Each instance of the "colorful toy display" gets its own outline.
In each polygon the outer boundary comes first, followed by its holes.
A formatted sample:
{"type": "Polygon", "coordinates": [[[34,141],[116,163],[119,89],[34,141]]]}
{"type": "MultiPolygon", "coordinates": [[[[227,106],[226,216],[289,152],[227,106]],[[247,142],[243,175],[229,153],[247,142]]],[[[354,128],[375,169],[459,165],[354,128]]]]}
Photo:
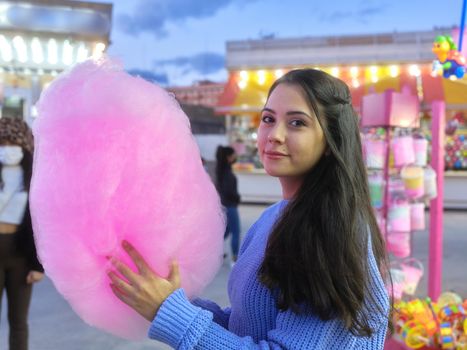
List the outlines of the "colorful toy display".
{"type": "Polygon", "coordinates": [[[457,47],[453,40],[451,36],[447,35],[440,35],[435,38],[432,48],[432,52],[436,55],[437,59],[434,63],[434,71],[438,72],[441,71],[444,78],[449,78],[453,76],[461,79],[464,75],[466,70],[466,60],[462,53],[457,50],[457,47]]]}
{"type": "MultiPolygon", "coordinates": [[[[465,111],[459,111],[449,118],[446,122],[444,144],[444,162],[445,170],[467,170],[467,128],[466,121],[467,119],[465,111]]],[[[423,128],[424,136],[428,141],[428,155],[430,154],[431,142],[431,133],[427,128],[423,128]]],[[[431,162],[429,158],[427,162],[431,162]]]]}
{"type": "Polygon", "coordinates": [[[460,170],[461,169],[467,169],[467,136],[463,134],[458,133],[451,136],[446,136],[445,151],[445,165],[446,169],[460,170]]]}
{"type": "Polygon", "coordinates": [[[427,165],[428,143],[427,139],[418,132],[405,128],[387,128],[363,128],[363,141],[366,166],[367,166],[371,201],[375,211],[381,232],[385,233],[388,251],[398,258],[405,258],[411,255],[411,235],[413,231],[425,230],[425,200],[436,197],[436,176],[433,170],[427,165]],[[385,175],[385,167],[388,167],[387,179],[385,175]]]}
{"type": "Polygon", "coordinates": [[[462,299],[457,294],[455,300],[452,299],[452,293],[443,293],[436,303],[428,299],[415,299],[408,301],[400,301],[395,304],[395,312],[393,313],[395,330],[395,336],[409,348],[414,349],[427,348],[432,349],[463,350],[467,350],[467,314],[464,306],[467,306],[467,298],[462,304],[462,299]],[[445,299],[444,294],[450,294],[445,299]]]}

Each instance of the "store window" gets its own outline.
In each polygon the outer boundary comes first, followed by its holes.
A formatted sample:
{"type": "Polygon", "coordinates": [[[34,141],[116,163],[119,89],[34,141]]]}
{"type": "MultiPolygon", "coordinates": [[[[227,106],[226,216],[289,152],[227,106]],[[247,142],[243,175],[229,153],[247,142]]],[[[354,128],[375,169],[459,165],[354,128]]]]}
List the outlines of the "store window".
{"type": "Polygon", "coordinates": [[[467,170],[467,111],[449,111],[446,116],[446,124],[445,155],[445,170],[467,170]]]}
{"type": "Polygon", "coordinates": [[[262,168],[262,167],[257,150],[257,131],[259,124],[260,118],[259,114],[248,114],[250,115],[234,116],[232,118],[231,126],[229,134],[232,147],[235,149],[238,156],[238,160],[234,167],[240,170],[251,170],[257,168],[262,168]]]}
{"type": "Polygon", "coordinates": [[[4,99],[2,107],[2,111],[1,116],[3,117],[18,118],[24,119],[24,106],[25,100],[22,98],[18,96],[7,96],[9,97],[4,97],[4,99]]]}
{"type": "MultiPolygon", "coordinates": [[[[467,110],[446,110],[445,137],[445,170],[463,171],[467,170],[467,110]]],[[[421,127],[427,139],[431,141],[431,116],[429,113],[425,113],[421,119],[421,127]]]]}

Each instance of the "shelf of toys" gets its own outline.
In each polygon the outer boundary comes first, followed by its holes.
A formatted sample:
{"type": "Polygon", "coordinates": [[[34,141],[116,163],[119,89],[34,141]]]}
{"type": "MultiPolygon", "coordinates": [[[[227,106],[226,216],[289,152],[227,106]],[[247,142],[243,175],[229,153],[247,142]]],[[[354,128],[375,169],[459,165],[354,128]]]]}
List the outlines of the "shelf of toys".
{"type": "Polygon", "coordinates": [[[458,171],[467,170],[467,124],[466,126],[467,117],[465,114],[467,111],[458,111],[447,117],[446,130],[445,157],[445,169],[448,170],[458,171]]]}
{"type": "MultiPolygon", "coordinates": [[[[369,181],[373,204],[391,256],[390,274],[392,278],[394,307],[393,318],[393,335],[385,344],[385,350],[428,349],[467,350],[467,301],[454,293],[441,293],[443,223],[444,170],[465,169],[466,143],[464,133],[455,134],[459,126],[464,121],[462,113],[446,121],[446,106],[444,101],[434,101],[431,106],[431,148],[429,152],[427,138],[418,130],[420,123],[418,110],[419,102],[417,97],[387,91],[383,94],[371,96],[363,100],[362,115],[362,126],[367,128],[364,137],[366,162],[370,172],[369,181]],[[423,272],[422,264],[410,257],[410,232],[425,228],[424,204],[430,202],[429,235],[428,298],[404,300],[403,294],[412,296],[423,272]],[[427,165],[428,152],[431,156],[430,166],[427,165]],[[371,172],[376,167],[381,174],[371,172]]],[[[462,53],[462,45],[467,7],[467,0],[463,3],[458,50],[451,36],[440,36],[435,39],[432,50],[438,58],[434,62],[434,71],[439,69],[444,78],[462,79],[466,71],[466,61],[462,53]]]]}
{"type": "Polygon", "coordinates": [[[467,350],[467,323],[464,308],[467,301],[463,302],[460,297],[446,293],[441,294],[442,238],[442,207],[444,167],[444,132],[445,106],[443,102],[436,102],[431,106],[433,115],[430,154],[427,140],[420,128],[418,97],[391,91],[387,91],[381,94],[368,95],[363,99],[361,123],[366,166],[368,170],[371,199],[381,231],[385,237],[390,259],[390,271],[393,285],[392,290],[395,304],[394,323],[394,335],[384,347],[389,350],[408,349],[460,349],[467,350]],[[428,271],[429,277],[429,297],[425,300],[416,299],[409,301],[402,301],[407,297],[412,296],[424,272],[424,267],[421,262],[411,256],[412,234],[417,231],[426,229],[425,206],[430,200],[430,251],[428,271]],[[427,163],[431,157],[431,165],[427,163]]]}
{"type": "MultiPolygon", "coordinates": [[[[443,201],[444,209],[467,209],[467,108],[463,105],[446,105],[445,116],[445,120],[446,124],[444,138],[445,138],[444,147],[444,194],[443,201]]],[[[429,142],[428,150],[431,155],[431,109],[426,110],[421,119],[421,129],[425,137],[429,142]]]]}
{"type": "MultiPolygon", "coordinates": [[[[462,105],[455,109],[452,107],[446,110],[445,144],[445,152],[444,156],[445,162],[445,170],[455,172],[467,172],[467,109],[462,105]]],[[[421,121],[421,129],[425,137],[429,142],[429,150],[431,146],[431,117],[429,112],[423,114],[421,121]]]]}
{"type": "Polygon", "coordinates": [[[362,117],[361,122],[365,160],[367,168],[371,200],[380,229],[385,238],[388,251],[391,257],[391,271],[394,297],[400,299],[403,293],[413,295],[424,270],[422,263],[411,257],[412,237],[414,232],[426,229],[425,208],[427,201],[437,197],[436,171],[428,165],[428,141],[420,131],[419,102],[417,96],[389,91],[382,93],[365,96],[362,105],[362,117]]]}

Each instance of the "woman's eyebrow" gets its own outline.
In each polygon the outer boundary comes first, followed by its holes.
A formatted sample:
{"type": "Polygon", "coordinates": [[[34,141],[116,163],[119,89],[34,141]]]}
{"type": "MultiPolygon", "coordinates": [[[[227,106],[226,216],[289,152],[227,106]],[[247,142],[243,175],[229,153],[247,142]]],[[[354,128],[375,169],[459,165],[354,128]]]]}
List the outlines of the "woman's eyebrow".
{"type": "Polygon", "coordinates": [[[273,114],[277,113],[273,110],[269,108],[265,107],[261,110],[261,114],[263,112],[269,112],[273,114]]]}
{"type": "MultiPolygon", "coordinates": [[[[297,110],[294,110],[286,112],[286,115],[290,115],[288,116],[295,115],[303,115],[313,120],[312,116],[302,111],[297,110]]],[[[273,109],[266,107],[264,107],[261,111],[261,113],[266,112],[268,112],[272,114],[276,114],[276,113],[273,109]]]]}
{"type": "Polygon", "coordinates": [[[311,119],[313,119],[310,115],[302,111],[289,111],[285,114],[288,115],[303,115],[311,119]]]}

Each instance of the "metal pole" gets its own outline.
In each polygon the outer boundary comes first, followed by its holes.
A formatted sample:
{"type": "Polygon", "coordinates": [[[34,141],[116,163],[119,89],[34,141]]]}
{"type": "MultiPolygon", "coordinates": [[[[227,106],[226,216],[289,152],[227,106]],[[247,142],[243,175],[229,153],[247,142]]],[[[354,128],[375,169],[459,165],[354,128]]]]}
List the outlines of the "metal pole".
{"type": "Polygon", "coordinates": [[[467,0],[464,0],[461,14],[461,21],[459,37],[458,51],[461,52],[462,52],[462,47],[464,30],[465,26],[465,18],[467,7],[467,0]]]}
{"type": "Polygon", "coordinates": [[[437,197],[430,201],[430,225],[429,248],[429,265],[428,288],[429,296],[433,301],[437,300],[441,292],[442,276],[443,240],[443,210],[444,188],[444,146],[445,124],[445,101],[434,101],[432,104],[432,156],[431,165],[436,173],[437,179],[437,197]]]}

